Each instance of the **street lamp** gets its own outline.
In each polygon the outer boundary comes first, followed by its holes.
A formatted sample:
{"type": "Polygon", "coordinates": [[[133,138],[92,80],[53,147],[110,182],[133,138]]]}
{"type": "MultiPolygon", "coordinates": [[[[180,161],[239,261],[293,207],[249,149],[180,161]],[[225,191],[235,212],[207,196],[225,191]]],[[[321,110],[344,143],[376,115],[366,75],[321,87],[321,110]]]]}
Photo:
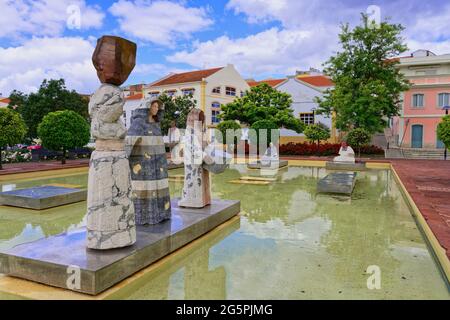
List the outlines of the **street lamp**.
{"type": "MultiPolygon", "coordinates": [[[[450,106],[445,106],[441,109],[445,110],[445,114],[447,115],[449,114],[450,106]]],[[[447,160],[447,149],[445,145],[444,148],[444,160],[447,160]]]]}

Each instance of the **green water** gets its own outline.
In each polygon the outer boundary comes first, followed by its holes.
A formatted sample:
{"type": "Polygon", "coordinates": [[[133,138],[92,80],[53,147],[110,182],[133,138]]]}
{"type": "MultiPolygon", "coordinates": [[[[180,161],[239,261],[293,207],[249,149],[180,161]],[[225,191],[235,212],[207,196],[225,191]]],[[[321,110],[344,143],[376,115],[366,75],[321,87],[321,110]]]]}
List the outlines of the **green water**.
{"type": "MultiPolygon", "coordinates": [[[[442,276],[424,241],[390,172],[383,170],[359,173],[352,198],[315,194],[317,179],[326,175],[326,169],[303,167],[291,167],[279,171],[274,182],[267,185],[250,185],[232,184],[228,182],[259,171],[248,171],[242,166],[236,166],[222,174],[213,176],[212,187],[214,197],[241,200],[242,215],[239,219],[168,259],[159,267],[107,297],[113,299],[449,299],[450,295],[442,276]],[[381,272],[381,288],[369,290],[366,283],[371,274],[365,273],[369,266],[377,266],[381,272]]],[[[84,225],[85,202],[39,212],[0,206],[0,250],[79,227],[84,225]]],[[[0,183],[0,191],[46,184],[68,184],[87,186],[87,174],[0,183]]],[[[181,194],[182,182],[170,182],[172,197],[181,194]]],[[[182,170],[171,170],[170,175],[182,174],[182,170]]]]}

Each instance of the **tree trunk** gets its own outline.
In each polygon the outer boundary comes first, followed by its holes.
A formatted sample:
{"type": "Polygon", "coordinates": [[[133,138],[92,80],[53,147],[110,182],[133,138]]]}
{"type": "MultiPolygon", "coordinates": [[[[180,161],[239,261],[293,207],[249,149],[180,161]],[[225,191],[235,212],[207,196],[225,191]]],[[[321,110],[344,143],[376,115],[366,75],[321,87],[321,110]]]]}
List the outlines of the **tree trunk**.
{"type": "Polygon", "coordinates": [[[62,165],[66,164],[66,152],[65,148],[63,148],[62,153],[62,158],[61,163],[62,165]]]}
{"type": "Polygon", "coordinates": [[[3,147],[0,147],[0,170],[2,170],[3,169],[2,164],[2,155],[3,147]]]}

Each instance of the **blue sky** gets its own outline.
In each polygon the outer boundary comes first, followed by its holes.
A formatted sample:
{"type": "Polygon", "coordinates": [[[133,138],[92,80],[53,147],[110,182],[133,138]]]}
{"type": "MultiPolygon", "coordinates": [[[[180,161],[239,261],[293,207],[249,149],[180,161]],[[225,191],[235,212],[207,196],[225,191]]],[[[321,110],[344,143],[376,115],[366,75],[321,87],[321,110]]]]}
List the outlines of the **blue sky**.
{"type": "Polygon", "coordinates": [[[99,84],[90,60],[97,38],[105,34],[121,36],[138,43],[137,65],[126,84],[148,83],[171,72],[178,72],[234,64],[243,77],[259,79],[284,76],[311,67],[320,68],[330,55],[338,49],[337,37],[340,23],[347,22],[353,25],[359,22],[360,12],[365,12],[370,5],[377,5],[382,19],[389,17],[392,22],[401,23],[406,27],[404,34],[405,40],[411,50],[422,48],[431,50],[438,54],[450,53],[450,2],[445,0],[399,0],[395,1],[327,0],[182,0],[178,1],[158,0],[0,0],[1,17],[0,22],[0,91],[5,97],[13,89],[29,92],[35,91],[44,78],[65,78],[68,87],[83,93],[92,93],[99,84]]]}

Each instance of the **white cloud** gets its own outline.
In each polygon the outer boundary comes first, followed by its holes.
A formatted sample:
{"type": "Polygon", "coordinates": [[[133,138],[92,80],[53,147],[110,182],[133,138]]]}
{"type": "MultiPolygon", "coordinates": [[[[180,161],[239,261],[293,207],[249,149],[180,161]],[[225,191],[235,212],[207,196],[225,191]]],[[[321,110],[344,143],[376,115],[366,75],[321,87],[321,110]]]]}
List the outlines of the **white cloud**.
{"type": "Polygon", "coordinates": [[[141,75],[149,77],[150,76],[155,76],[158,78],[160,78],[171,73],[180,73],[184,72],[191,71],[191,70],[184,69],[172,67],[164,64],[155,63],[151,64],[140,64],[138,63],[133,71],[133,74],[137,75],[141,75]]]}
{"type": "Polygon", "coordinates": [[[120,29],[128,34],[140,39],[162,45],[168,46],[172,46],[177,39],[186,39],[196,32],[201,31],[211,25],[213,21],[209,19],[207,9],[201,7],[197,8],[184,6],[184,3],[177,3],[163,0],[153,1],[134,1],[120,0],[111,6],[109,10],[111,14],[117,17],[120,25],[120,29]]]}
{"type": "Polygon", "coordinates": [[[80,29],[98,28],[102,26],[104,15],[97,6],[88,6],[84,0],[0,0],[0,4],[2,16],[0,20],[0,37],[16,38],[25,37],[30,35],[37,36],[58,36],[62,34],[67,26],[67,22],[71,13],[66,10],[71,5],[75,5],[79,7],[80,11],[80,29]]]}
{"type": "Polygon", "coordinates": [[[318,26],[314,31],[278,29],[274,28],[243,38],[231,39],[225,35],[213,40],[199,43],[195,43],[192,52],[180,51],[166,58],[171,62],[183,62],[199,68],[225,65],[231,62],[246,77],[268,75],[279,73],[286,74],[292,74],[297,70],[312,67],[320,68],[322,63],[328,58],[329,53],[337,47],[337,28],[318,26]]]}
{"type": "Polygon", "coordinates": [[[54,79],[65,78],[68,89],[74,89],[81,93],[91,93],[99,84],[96,73],[91,61],[92,52],[94,51],[94,44],[87,40],[76,37],[46,38],[34,38],[17,47],[0,48],[0,91],[6,96],[14,89],[20,90],[26,92],[36,91],[44,78],[54,79]]]}

